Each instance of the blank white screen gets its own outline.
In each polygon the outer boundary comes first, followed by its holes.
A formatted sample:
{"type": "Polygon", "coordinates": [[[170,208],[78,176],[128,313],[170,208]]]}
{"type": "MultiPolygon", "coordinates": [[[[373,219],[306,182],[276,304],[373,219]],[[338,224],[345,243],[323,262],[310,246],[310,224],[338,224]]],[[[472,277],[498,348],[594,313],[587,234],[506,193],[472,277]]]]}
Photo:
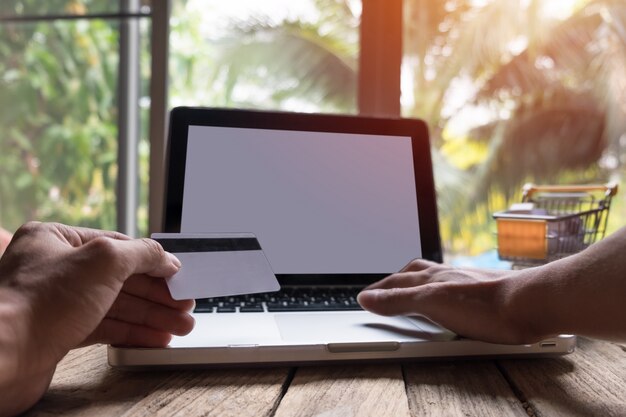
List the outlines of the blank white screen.
{"type": "Polygon", "coordinates": [[[250,232],[256,234],[275,274],[390,273],[398,270],[411,259],[421,256],[421,248],[411,142],[409,137],[196,126],[189,127],[181,225],[181,232],[250,232]]]}

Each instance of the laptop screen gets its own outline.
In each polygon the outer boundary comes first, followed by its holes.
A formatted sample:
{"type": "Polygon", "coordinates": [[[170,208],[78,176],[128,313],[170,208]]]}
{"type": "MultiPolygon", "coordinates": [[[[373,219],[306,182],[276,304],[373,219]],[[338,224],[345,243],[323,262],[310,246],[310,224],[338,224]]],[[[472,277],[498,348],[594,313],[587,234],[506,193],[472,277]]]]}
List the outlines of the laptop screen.
{"type": "MultiPolygon", "coordinates": [[[[183,169],[173,173],[170,159],[170,187],[174,176],[182,174],[176,184],[183,183],[180,199],[179,230],[184,233],[215,232],[242,232],[256,235],[275,273],[281,275],[388,274],[397,271],[413,258],[420,257],[433,258],[432,249],[425,255],[419,203],[414,139],[408,134],[385,134],[348,131],[312,131],[308,129],[251,127],[210,125],[203,123],[194,124],[192,119],[185,127],[186,143],[179,150],[184,159],[183,169]]],[[[429,155],[427,172],[432,175],[429,155]]],[[[432,216],[432,207],[427,207],[428,216],[432,216]]]]}
{"type": "Polygon", "coordinates": [[[387,273],[398,270],[411,259],[421,256],[418,214],[411,142],[411,138],[325,132],[311,132],[203,126],[189,126],[181,225],[181,232],[250,232],[256,235],[276,274],[387,273]]]}

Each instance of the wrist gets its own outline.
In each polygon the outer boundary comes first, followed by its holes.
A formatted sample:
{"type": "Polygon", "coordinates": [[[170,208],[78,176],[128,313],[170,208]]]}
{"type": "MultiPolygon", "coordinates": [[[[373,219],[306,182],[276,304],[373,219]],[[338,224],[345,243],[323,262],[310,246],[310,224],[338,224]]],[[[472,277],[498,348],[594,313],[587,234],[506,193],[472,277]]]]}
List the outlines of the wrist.
{"type": "Polygon", "coordinates": [[[17,414],[24,411],[34,404],[45,392],[51,380],[54,369],[50,370],[38,371],[28,359],[28,339],[27,312],[25,300],[20,294],[7,287],[0,287],[0,398],[11,398],[11,402],[0,404],[0,416],[17,414]]]}
{"type": "Polygon", "coordinates": [[[549,273],[543,266],[519,271],[502,280],[502,294],[504,315],[513,335],[514,340],[519,344],[534,343],[563,332],[559,323],[559,311],[556,305],[559,296],[555,293],[553,283],[546,277],[549,273]]]}

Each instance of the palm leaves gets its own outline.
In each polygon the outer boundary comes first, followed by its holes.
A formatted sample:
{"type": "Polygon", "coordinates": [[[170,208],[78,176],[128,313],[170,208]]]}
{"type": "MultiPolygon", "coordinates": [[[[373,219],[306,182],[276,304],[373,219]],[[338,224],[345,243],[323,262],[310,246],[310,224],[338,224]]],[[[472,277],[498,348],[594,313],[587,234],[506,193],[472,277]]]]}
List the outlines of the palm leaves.
{"type": "MultiPolygon", "coordinates": [[[[551,36],[537,43],[532,52],[528,49],[512,59],[485,82],[474,102],[488,102],[514,100],[516,105],[511,116],[474,130],[470,135],[478,139],[491,137],[495,124],[505,123],[504,140],[491,152],[495,153],[493,169],[476,180],[483,183],[496,185],[503,189],[510,189],[531,176],[536,180],[555,180],[557,175],[564,170],[585,168],[596,164],[607,148],[618,149],[617,143],[626,130],[626,112],[623,105],[626,92],[626,36],[622,36],[626,18],[626,4],[620,1],[593,1],[569,19],[550,31],[551,36]]],[[[487,190],[476,196],[483,200],[487,190]]]]}
{"type": "Polygon", "coordinates": [[[248,22],[238,22],[232,29],[232,35],[223,39],[218,47],[218,60],[214,77],[222,77],[226,87],[224,100],[226,105],[244,107],[276,107],[290,110],[290,105],[295,99],[300,107],[305,106],[317,111],[354,112],[356,108],[358,22],[346,0],[317,0],[318,9],[322,12],[319,25],[297,20],[283,22],[278,26],[269,19],[258,18],[248,22]],[[250,99],[244,94],[238,94],[234,87],[247,85],[252,91],[260,85],[271,86],[269,94],[260,94],[250,99]]]}
{"type": "Polygon", "coordinates": [[[506,200],[497,203],[503,205],[525,181],[559,182],[568,171],[579,173],[566,176],[568,181],[605,181],[607,176],[598,170],[598,162],[607,152],[620,153],[619,138],[626,130],[626,113],[623,105],[626,92],[624,70],[626,45],[621,35],[626,19],[623,1],[592,1],[567,20],[543,32],[537,31],[526,34],[527,48],[490,71],[488,67],[474,75],[479,89],[469,104],[501,110],[490,123],[472,129],[466,134],[471,138],[484,144],[487,150],[487,158],[469,169],[470,181],[459,176],[459,181],[469,184],[466,188],[446,188],[442,193],[449,200],[456,202],[447,214],[451,234],[460,233],[464,213],[470,213],[481,207],[488,213],[495,205],[486,204],[495,190],[504,195],[506,200]]]}
{"type": "Polygon", "coordinates": [[[235,86],[241,83],[251,82],[258,85],[263,84],[272,86],[271,101],[281,107],[288,107],[288,99],[297,98],[301,101],[317,104],[322,110],[349,111],[355,109],[357,63],[353,52],[345,43],[330,35],[321,35],[316,27],[310,24],[299,22],[286,22],[278,28],[265,23],[246,28],[234,38],[223,41],[223,46],[219,59],[226,72],[226,97],[231,103],[250,106],[250,102],[237,103],[234,93],[235,86]],[[259,77],[265,81],[259,82],[259,77]]]}

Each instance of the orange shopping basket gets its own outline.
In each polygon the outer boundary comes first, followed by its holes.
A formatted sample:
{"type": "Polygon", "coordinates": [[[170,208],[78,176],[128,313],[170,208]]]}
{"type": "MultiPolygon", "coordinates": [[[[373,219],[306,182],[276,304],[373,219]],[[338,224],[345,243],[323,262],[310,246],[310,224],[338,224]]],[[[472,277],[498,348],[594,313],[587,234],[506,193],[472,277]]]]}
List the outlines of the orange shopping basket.
{"type": "Polygon", "coordinates": [[[603,185],[541,186],[526,184],[523,188],[522,203],[510,210],[494,213],[497,227],[498,256],[503,260],[512,261],[514,266],[531,266],[543,264],[579,252],[604,236],[612,197],[617,193],[618,186],[613,183],[603,185]]]}

